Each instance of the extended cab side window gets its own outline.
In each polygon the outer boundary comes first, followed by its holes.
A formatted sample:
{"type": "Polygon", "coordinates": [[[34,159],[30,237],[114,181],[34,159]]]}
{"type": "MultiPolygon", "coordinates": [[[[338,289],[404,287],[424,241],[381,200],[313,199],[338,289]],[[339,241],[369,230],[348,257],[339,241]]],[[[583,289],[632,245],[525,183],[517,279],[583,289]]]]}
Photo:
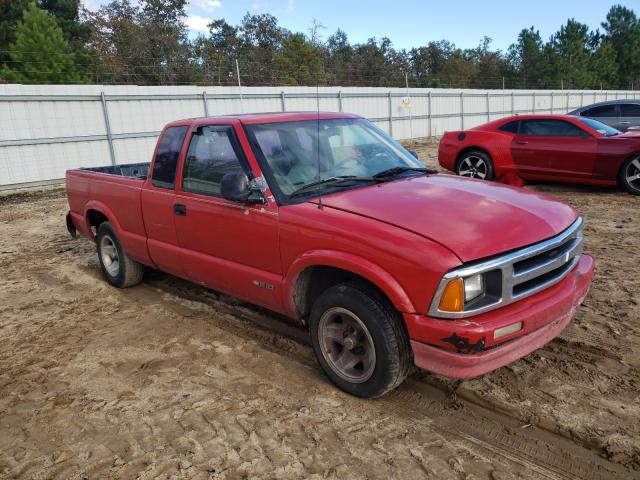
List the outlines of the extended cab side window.
{"type": "Polygon", "coordinates": [[[157,187],[172,189],[175,187],[175,180],[176,170],[180,153],[188,128],[187,126],[179,126],[167,128],[159,142],[153,168],[152,179],[152,184],[157,187]]]}
{"type": "Polygon", "coordinates": [[[580,137],[589,136],[586,132],[571,123],[561,120],[542,119],[544,120],[522,120],[519,133],[521,135],[544,136],[580,137]]]}
{"type": "Polygon", "coordinates": [[[220,187],[222,178],[226,173],[235,172],[246,172],[241,163],[242,154],[241,150],[231,126],[209,126],[200,128],[192,135],[183,171],[182,190],[197,193],[214,196],[222,196],[220,187]]]}

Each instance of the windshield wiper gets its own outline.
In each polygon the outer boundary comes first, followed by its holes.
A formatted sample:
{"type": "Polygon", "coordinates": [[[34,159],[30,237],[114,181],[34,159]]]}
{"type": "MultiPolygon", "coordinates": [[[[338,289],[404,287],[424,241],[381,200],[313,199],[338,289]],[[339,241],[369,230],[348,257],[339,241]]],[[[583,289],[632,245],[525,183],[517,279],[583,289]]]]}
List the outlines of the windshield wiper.
{"type": "Polygon", "coordinates": [[[322,179],[309,183],[299,188],[292,192],[289,196],[293,197],[306,192],[314,187],[328,184],[332,184],[337,185],[342,183],[357,182],[372,182],[376,180],[371,177],[359,177],[351,175],[346,175],[344,176],[335,176],[322,179]]]}
{"type": "Polygon", "coordinates": [[[379,181],[389,178],[401,173],[409,172],[430,173],[436,173],[436,171],[425,167],[414,167],[396,166],[379,172],[375,174],[372,178],[379,181]]]}

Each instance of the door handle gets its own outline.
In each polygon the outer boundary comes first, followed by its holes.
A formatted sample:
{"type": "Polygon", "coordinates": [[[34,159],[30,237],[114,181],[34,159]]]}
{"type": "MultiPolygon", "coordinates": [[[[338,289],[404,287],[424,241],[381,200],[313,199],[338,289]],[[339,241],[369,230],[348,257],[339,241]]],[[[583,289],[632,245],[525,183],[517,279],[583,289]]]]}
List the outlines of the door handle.
{"type": "Polygon", "coordinates": [[[621,121],[620,124],[626,125],[630,124],[630,121],[621,121]]]}
{"type": "Polygon", "coordinates": [[[173,206],[174,214],[180,216],[186,216],[187,212],[187,209],[185,205],[181,204],[174,204],[173,206]]]}
{"type": "Polygon", "coordinates": [[[524,140],[516,140],[516,143],[519,144],[523,145],[528,144],[528,141],[524,140]]]}

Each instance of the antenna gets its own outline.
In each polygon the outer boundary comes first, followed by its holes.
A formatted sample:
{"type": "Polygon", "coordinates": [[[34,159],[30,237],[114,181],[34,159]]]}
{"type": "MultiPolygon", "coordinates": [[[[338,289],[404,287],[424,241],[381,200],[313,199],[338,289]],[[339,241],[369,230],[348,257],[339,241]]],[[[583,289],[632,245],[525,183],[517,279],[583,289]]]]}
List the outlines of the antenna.
{"type": "Polygon", "coordinates": [[[244,113],[244,108],[242,90],[239,69],[238,59],[236,57],[235,61],[237,77],[239,92],[240,103],[241,113],[244,113]]]}
{"type": "MultiPolygon", "coordinates": [[[[317,138],[316,142],[317,158],[317,179],[319,182],[321,176],[320,167],[320,113],[319,90],[319,79],[317,76],[316,81],[316,101],[317,123],[317,138]]],[[[320,196],[319,199],[318,210],[323,208],[322,200],[322,196],[320,196]]]]}

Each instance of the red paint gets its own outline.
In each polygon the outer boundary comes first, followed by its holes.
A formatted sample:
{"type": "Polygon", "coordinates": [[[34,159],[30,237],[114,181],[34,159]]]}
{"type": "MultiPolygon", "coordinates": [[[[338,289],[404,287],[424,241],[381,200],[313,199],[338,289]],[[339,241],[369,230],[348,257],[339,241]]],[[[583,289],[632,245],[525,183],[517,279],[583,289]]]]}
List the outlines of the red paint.
{"type": "Polygon", "coordinates": [[[438,158],[440,165],[449,170],[456,171],[456,163],[463,150],[476,148],[486,151],[493,161],[495,177],[501,182],[516,185],[528,180],[613,186],[617,184],[618,173],[623,163],[634,154],[640,153],[640,132],[627,132],[619,135],[607,137],[587,126],[576,117],[568,115],[524,115],[504,118],[464,131],[464,139],[460,140],[461,132],[446,132],[440,141],[438,158]],[[567,121],[584,131],[584,137],[520,135],[499,130],[499,128],[513,120],[550,119],[567,121]]]}
{"type": "MultiPolygon", "coordinates": [[[[526,328],[500,342],[518,338],[537,338],[537,332],[568,314],[567,299],[583,295],[590,281],[593,262],[586,255],[575,272],[558,284],[512,305],[463,320],[441,320],[425,316],[443,274],[462,264],[542,241],[563,231],[577,219],[575,209],[543,195],[506,186],[440,175],[415,177],[323,195],[321,207],[317,198],[298,204],[278,205],[267,188],[268,205],[242,205],[222,198],[181,191],[182,167],[192,132],[200,125],[232,125],[254,176],[263,176],[242,124],[315,119],[316,113],[287,113],[186,120],[166,126],[186,125],[190,128],[180,154],[174,190],[153,187],[151,179],[141,180],[94,172],[75,170],[67,171],[67,185],[72,222],[82,235],[93,238],[88,221],[90,211],[101,212],[114,226],[126,251],[137,261],[300,320],[301,314],[295,306],[294,293],[301,274],[310,267],[323,266],[342,268],[374,283],[404,317],[418,365],[426,365],[423,345],[430,344],[428,351],[454,348],[440,339],[454,334],[474,340],[487,335],[489,331],[522,318],[526,328]],[[186,205],[187,216],[175,216],[173,204],[186,205]]],[[[345,114],[321,113],[320,118],[353,118],[345,114]]],[[[516,359],[510,352],[505,362],[516,359]]]]}

